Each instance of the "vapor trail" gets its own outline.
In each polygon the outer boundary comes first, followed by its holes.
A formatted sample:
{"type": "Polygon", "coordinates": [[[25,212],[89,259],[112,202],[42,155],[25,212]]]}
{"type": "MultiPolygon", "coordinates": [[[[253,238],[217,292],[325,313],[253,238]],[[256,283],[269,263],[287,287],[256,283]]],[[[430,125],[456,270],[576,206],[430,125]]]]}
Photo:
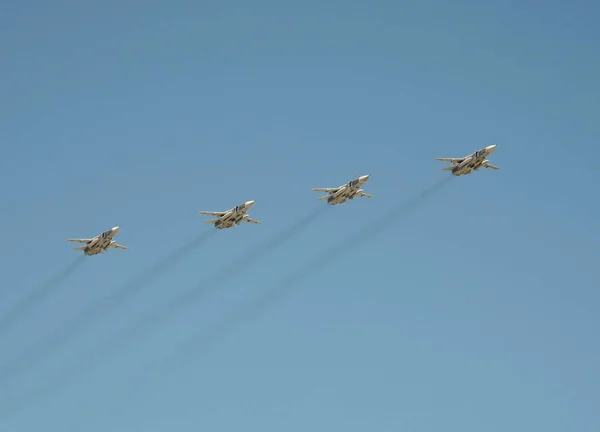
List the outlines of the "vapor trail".
{"type": "Polygon", "coordinates": [[[126,300],[142,290],[161,274],[176,264],[215,234],[216,230],[210,230],[200,235],[148,269],[135,280],[125,284],[119,289],[113,292],[111,296],[107,297],[81,313],[56,332],[43,340],[40,344],[31,346],[19,357],[15,359],[0,371],[0,385],[24,370],[33,366],[38,362],[67,343],[81,333],[93,322],[104,314],[117,307],[126,300]]]}
{"type": "Polygon", "coordinates": [[[237,309],[225,319],[219,321],[217,325],[207,332],[203,332],[186,343],[173,357],[164,359],[163,367],[166,367],[176,361],[178,357],[186,357],[209,347],[211,343],[217,342],[221,336],[236,327],[238,323],[249,320],[258,315],[270,305],[282,300],[286,295],[291,293],[296,286],[311,275],[328,266],[344,253],[348,253],[354,248],[383,231],[390,225],[416,209],[429,198],[433,196],[451,181],[452,177],[449,176],[441,179],[383,215],[377,220],[370,223],[354,234],[318,255],[303,266],[283,277],[272,285],[264,294],[258,297],[253,301],[237,309]]]}
{"type": "MultiPolygon", "coordinates": [[[[235,328],[240,322],[249,320],[255,317],[271,305],[279,301],[292,292],[299,282],[328,266],[344,253],[348,253],[354,248],[383,231],[392,223],[396,222],[417,208],[427,200],[441,190],[451,181],[452,177],[444,177],[381,216],[377,220],[370,222],[358,231],[353,231],[354,235],[350,236],[317,256],[298,269],[280,279],[259,297],[236,310],[209,330],[201,333],[194,337],[172,356],[165,357],[160,363],[160,367],[166,370],[175,363],[209,348],[212,344],[216,343],[229,331],[235,328]]],[[[152,382],[141,376],[130,383],[131,387],[138,386],[142,387],[152,382]]],[[[184,297],[180,297],[179,301],[184,302],[184,297]]],[[[224,269],[226,275],[229,269],[224,269]]]]}
{"type": "MultiPolygon", "coordinates": [[[[144,316],[138,323],[131,328],[124,337],[120,337],[120,343],[116,344],[111,350],[113,352],[132,343],[134,339],[142,337],[174,316],[181,308],[189,306],[222,285],[226,281],[234,278],[256,262],[260,258],[274,249],[283,244],[291,238],[305,229],[327,210],[326,206],[321,206],[291,226],[276,235],[261,246],[253,248],[246,253],[230,262],[212,277],[201,282],[187,291],[172,297],[170,301],[144,316]]],[[[97,354],[89,357],[97,359],[97,354]]]]}
{"type": "Polygon", "coordinates": [[[145,336],[177,313],[183,307],[190,305],[215,289],[220,287],[223,282],[238,275],[264,255],[282,245],[295,235],[303,231],[327,211],[328,206],[320,206],[286,229],[277,234],[260,246],[253,248],[224,267],[211,278],[198,284],[191,289],[174,297],[165,305],[154,311],[143,316],[137,323],[128,330],[122,331],[115,343],[88,351],[71,367],[67,368],[48,383],[19,401],[11,399],[11,408],[5,408],[4,413],[0,412],[0,417],[15,414],[36,399],[44,398],[58,390],[82,372],[90,369],[112,355],[129,346],[137,339],[145,336]]]}
{"type": "Polygon", "coordinates": [[[6,332],[20,318],[28,312],[31,307],[48,295],[51,291],[55,289],[71,275],[85,260],[85,256],[81,255],[70,264],[63,270],[45,282],[35,291],[20,301],[13,310],[0,320],[0,335],[6,332]]]}

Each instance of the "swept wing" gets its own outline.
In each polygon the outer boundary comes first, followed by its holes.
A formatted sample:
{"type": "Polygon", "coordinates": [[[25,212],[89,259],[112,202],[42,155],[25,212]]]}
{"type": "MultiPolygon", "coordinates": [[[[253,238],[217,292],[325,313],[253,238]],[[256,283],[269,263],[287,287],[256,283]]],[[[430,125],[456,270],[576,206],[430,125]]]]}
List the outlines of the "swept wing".
{"type": "Polygon", "coordinates": [[[313,188],[312,191],[328,193],[334,192],[340,189],[339,187],[334,187],[336,188],[313,188]]]}
{"type": "Polygon", "coordinates": [[[436,160],[446,162],[455,163],[457,164],[463,162],[466,158],[462,157],[464,158],[435,158],[436,160]]]}
{"type": "Polygon", "coordinates": [[[67,239],[67,241],[72,242],[85,243],[89,243],[95,239],[67,239]]]}
{"type": "Polygon", "coordinates": [[[204,211],[200,211],[197,213],[212,216],[222,216],[226,214],[228,212],[216,212],[204,211]]]}

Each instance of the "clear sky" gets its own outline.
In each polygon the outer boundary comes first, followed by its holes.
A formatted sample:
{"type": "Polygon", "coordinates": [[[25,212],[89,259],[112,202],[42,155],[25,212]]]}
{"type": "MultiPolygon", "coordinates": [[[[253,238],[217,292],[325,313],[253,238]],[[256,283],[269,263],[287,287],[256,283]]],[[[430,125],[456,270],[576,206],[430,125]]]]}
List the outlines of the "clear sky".
{"type": "Polygon", "coordinates": [[[600,96],[600,3],[593,1],[301,1],[22,1],[8,0],[0,3],[0,170],[2,237],[0,319],[5,322],[18,303],[44,286],[51,291],[0,333],[0,430],[10,432],[312,431],[379,432],[600,431],[600,373],[598,263],[600,96]],[[434,157],[460,157],[491,143],[498,146],[490,161],[502,169],[453,178],[434,157]],[[65,238],[93,236],[117,224],[122,228],[116,240],[132,249],[82,259],[65,238]],[[372,175],[364,190],[376,196],[329,208],[310,188],[336,186],[364,173],[372,175]],[[217,232],[197,210],[224,210],[250,199],[257,201],[250,215],[262,223],[217,232]],[[199,235],[201,244],[168,258],[199,235]],[[50,287],[49,280],[72,266],[74,270],[50,287]],[[300,219],[313,214],[312,224],[302,225],[300,219]]]}

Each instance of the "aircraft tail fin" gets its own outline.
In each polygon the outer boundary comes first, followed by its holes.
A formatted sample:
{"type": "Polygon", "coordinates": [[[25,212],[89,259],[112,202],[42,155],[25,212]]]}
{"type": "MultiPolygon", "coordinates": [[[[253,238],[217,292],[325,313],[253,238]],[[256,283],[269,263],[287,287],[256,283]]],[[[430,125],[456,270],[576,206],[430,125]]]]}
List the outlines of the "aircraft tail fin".
{"type": "Polygon", "coordinates": [[[80,247],[75,248],[72,250],[81,251],[85,250],[87,246],[82,246],[80,247]]]}
{"type": "Polygon", "coordinates": [[[205,221],[205,223],[214,224],[217,222],[218,222],[219,219],[212,219],[214,220],[209,220],[205,221]]]}
{"type": "Polygon", "coordinates": [[[454,166],[449,166],[441,169],[444,170],[450,171],[456,167],[454,166]]]}
{"type": "Polygon", "coordinates": [[[325,196],[321,196],[316,199],[320,200],[326,200],[331,196],[326,195],[325,196]]]}

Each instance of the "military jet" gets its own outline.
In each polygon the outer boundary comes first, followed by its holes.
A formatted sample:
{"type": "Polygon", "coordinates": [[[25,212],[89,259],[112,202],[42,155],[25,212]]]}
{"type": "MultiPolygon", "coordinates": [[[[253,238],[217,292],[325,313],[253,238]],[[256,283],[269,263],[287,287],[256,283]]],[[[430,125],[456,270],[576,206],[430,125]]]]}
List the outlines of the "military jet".
{"type": "Polygon", "coordinates": [[[313,191],[326,193],[329,195],[322,196],[316,199],[323,200],[327,200],[329,205],[336,205],[344,203],[348,200],[352,200],[357,197],[373,198],[374,196],[364,193],[361,187],[369,178],[369,175],[363,175],[341,186],[332,188],[312,188],[313,191]]]}
{"type": "Polygon", "coordinates": [[[257,224],[261,222],[251,219],[246,212],[254,205],[255,201],[251,200],[225,211],[220,212],[200,211],[197,213],[213,216],[217,216],[217,219],[209,220],[205,222],[214,224],[215,228],[220,229],[231,228],[235,225],[239,225],[241,222],[245,222],[257,224]]]}
{"type": "Polygon", "coordinates": [[[490,164],[486,158],[495,151],[497,145],[489,145],[467,156],[460,158],[436,158],[436,160],[452,163],[452,166],[441,169],[451,171],[456,176],[471,174],[473,170],[477,171],[483,167],[496,170],[501,169],[498,167],[490,164]]]}
{"type": "Polygon", "coordinates": [[[86,243],[85,246],[74,248],[74,250],[83,251],[85,255],[92,256],[90,255],[102,254],[110,248],[114,248],[126,250],[130,250],[128,247],[117,244],[112,238],[119,232],[120,228],[116,226],[90,239],[66,239],[70,242],[86,243]]]}

